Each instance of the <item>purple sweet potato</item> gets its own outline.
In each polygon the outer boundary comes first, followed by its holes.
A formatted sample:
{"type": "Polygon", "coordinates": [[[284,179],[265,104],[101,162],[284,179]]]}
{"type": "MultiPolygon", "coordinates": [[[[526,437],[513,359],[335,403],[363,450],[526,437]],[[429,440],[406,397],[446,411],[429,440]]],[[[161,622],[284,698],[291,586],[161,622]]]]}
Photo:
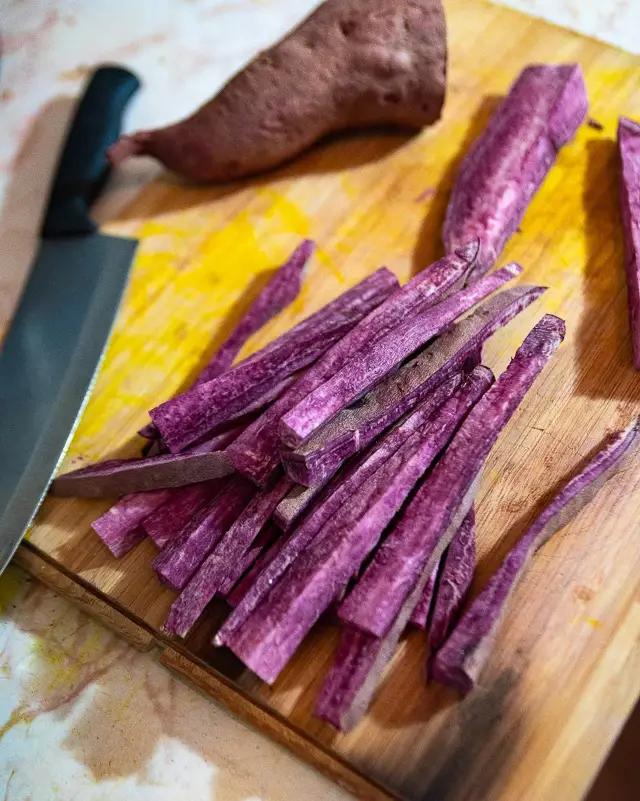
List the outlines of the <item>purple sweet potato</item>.
{"type": "Polygon", "coordinates": [[[278,506],[273,516],[274,520],[283,530],[287,530],[297,517],[318,496],[318,501],[313,508],[314,525],[321,525],[333,514],[358,486],[376,471],[408,438],[424,424],[457,389],[463,380],[463,372],[455,375],[438,387],[412,411],[408,412],[404,417],[351,463],[346,464],[335,477],[328,476],[325,483],[312,488],[301,485],[294,485],[288,494],[278,506]]]}
{"type": "Polygon", "coordinates": [[[337,476],[312,511],[286,541],[283,547],[256,578],[235,610],[215,637],[215,644],[224,644],[240,629],[251,613],[291,564],[312,542],[328,521],[346,506],[356,492],[411,436],[425,425],[458,387],[461,379],[459,375],[455,375],[432,393],[409,415],[375,444],[343,475],[337,476]]]}
{"type": "MultiPolygon", "coordinates": [[[[165,627],[166,631],[185,637],[202,613],[209,602],[221,588],[228,577],[242,561],[254,541],[259,535],[278,503],[291,486],[291,480],[285,477],[280,480],[273,489],[256,494],[234,523],[219,541],[195,573],[172,606],[165,627]]],[[[238,578],[245,570],[241,570],[238,578]]]]}
{"type": "Polygon", "coordinates": [[[282,335],[258,352],[214,380],[201,384],[151,410],[150,415],[173,453],[195,442],[291,374],[310,364],[322,355],[375,307],[384,301],[398,286],[396,277],[386,269],[382,268],[282,335]]]}
{"type": "Polygon", "coordinates": [[[91,498],[115,496],[183,486],[222,477],[233,472],[233,467],[223,451],[211,453],[164,454],[149,458],[107,460],[58,476],[53,482],[50,490],[53,495],[91,498]]]}
{"type": "Polygon", "coordinates": [[[618,143],[621,161],[621,180],[620,185],[623,227],[624,228],[630,324],[635,366],[640,370],[640,124],[621,116],[618,127],[618,143]]]}
{"type": "Polygon", "coordinates": [[[409,621],[411,625],[422,630],[426,630],[428,620],[434,597],[440,566],[444,558],[444,555],[435,565],[429,577],[419,601],[412,613],[409,621]]]}
{"type": "Polygon", "coordinates": [[[161,581],[175,589],[183,589],[200,565],[224,534],[236,520],[255,494],[255,488],[248,480],[238,476],[231,476],[222,486],[216,496],[184,530],[166,546],[153,563],[153,567],[161,581]]]}
{"type": "Polygon", "coordinates": [[[370,348],[376,342],[403,322],[408,316],[419,313],[456,288],[465,279],[478,251],[478,242],[473,242],[431,265],[390,296],[353,328],[313,365],[295,385],[239,438],[229,450],[229,456],[236,469],[261,486],[267,485],[279,464],[279,445],[278,428],[281,417],[337,372],[354,356],[370,348]]]}
{"type": "MultiPolygon", "coordinates": [[[[272,543],[259,557],[247,573],[241,579],[227,596],[226,599],[230,606],[237,607],[242,601],[258,578],[278,556],[285,546],[288,538],[284,535],[279,535],[272,543]]],[[[220,644],[216,639],[215,644],[220,644]]]]}
{"type": "Polygon", "coordinates": [[[510,599],[534,554],[554,534],[570,522],[595,495],[605,482],[619,471],[637,449],[640,442],[640,418],[636,418],[625,430],[609,437],[594,456],[590,457],[554,497],[510,552],[484,589],[464,614],[445,643],[436,654],[431,666],[431,673],[434,679],[465,694],[473,689],[489,656],[510,599]]]}
{"type": "Polygon", "coordinates": [[[145,534],[140,527],[141,522],[164,502],[170,495],[170,490],[157,490],[152,492],[132,494],[124,497],[103,515],[91,523],[92,527],[113,555],[118,558],[123,556],[144,538],[145,534]]]}
{"type": "Polygon", "coordinates": [[[342,633],[332,666],[327,674],[316,702],[315,715],[342,731],[349,731],[356,721],[351,719],[352,706],[359,687],[365,682],[370,669],[379,652],[381,644],[380,640],[357,630],[346,628],[342,633]]]}
{"type": "Polygon", "coordinates": [[[433,610],[429,627],[429,639],[431,651],[436,652],[446,639],[456,622],[461,609],[466,599],[476,567],[476,544],[475,511],[472,507],[459,530],[455,534],[441,564],[439,581],[433,602],[433,610]]]}
{"type": "Polygon", "coordinates": [[[226,597],[230,595],[238,584],[244,575],[254,567],[257,561],[268,552],[277,539],[281,537],[282,533],[273,522],[268,522],[263,528],[258,536],[253,542],[240,561],[230,568],[225,579],[221,584],[217,594],[222,597],[226,597]]]}
{"type": "Polygon", "coordinates": [[[204,506],[212,501],[221,488],[221,483],[224,479],[216,480],[194,484],[171,491],[167,498],[158,508],[154,510],[141,522],[141,526],[159,548],[164,548],[170,540],[179,535],[182,531],[195,517],[204,506]]]}
{"type": "Polygon", "coordinates": [[[469,278],[474,279],[488,271],[498,258],[506,243],[517,229],[529,204],[554,162],[561,147],[572,138],[585,117],[588,105],[583,77],[579,64],[560,65],[532,65],[522,71],[482,134],[462,161],[455,179],[443,229],[443,237],[446,249],[450,250],[473,237],[480,238],[480,255],[469,278]]]}
{"type": "Polygon", "coordinates": [[[406,321],[346,363],[343,368],[300,402],[281,419],[278,430],[281,441],[288,447],[295,448],[340,411],[356,401],[382,378],[391,372],[409,356],[443,331],[460,316],[522,272],[522,268],[515,264],[510,264],[436,304],[406,321]]]}
{"type": "Polygon", "coordinates": [[[328,522],[324,530],[296,560],[236,633],[224,642],[251,670],[268,683],[273,682],[317,619],[339,595],[377,544],[384,530],[399,510],[415,485],[447,443],[463,416],[490,384],[492,377],[488,368],[478,368],[467,384],[445,403],[434,419],[412,435],[353,495],[328,522]]]}
{"type": "Polygon", "coordinates": [[[307,442],[295,451],[283,452],[280,457],[287,473],[297,483],[312,486],[322,482],[326,476],[332,474],[344,460],[363,448],[449,376],[463,368],[467,360],[476,358],[485,341],[537,298],[546,290],[542,287],[521,286],[503,292],[483,304],[465,319],[454,325],[433,344],[378,385],[355,407],[343,410],[335,418],[309,438],[307,442]]]}
{"type": "Polygon", "coordinates": [[[196,181],[225,181],[254,174],[292,159],[326,135],[343,129],[385,125],[396,125],[417,130],[439,119],[446,88],[446,29],[441,0],[377,0],[363,4],[358,0],[327,0],[279,43],[261,54],[231,79],[214,98],[188,118],[166,128],[123,136],[109,149],[108,156],[113,165],[135,155],[151,155],[179,174],[196,181]]]}
{"type": "Polygon", "coordinates": [[[425,571],[402,606],[387,636],[381,639],[349,627],[343,633],[333,665],[326,678],[318,698],[315,710],[316,714],[342,731],[347,732],[360,720],[367,710],[385,669],[392,658],[403,631],[424,594],[431,572],[425,571]]]}
{"type": "Polygon", "coordinates": [[[524,396],[564,338],[565,326],[563,321],[552,315],[546,315],[529,334],[506,370],[494,385],[475,405],[435,468],[426,479],[340,609],[341,618],[361,630],[381,638],[388,633],[401,608],[422,573],[429,575],[469,511],[476,485],[490,450],[524,396]]]}

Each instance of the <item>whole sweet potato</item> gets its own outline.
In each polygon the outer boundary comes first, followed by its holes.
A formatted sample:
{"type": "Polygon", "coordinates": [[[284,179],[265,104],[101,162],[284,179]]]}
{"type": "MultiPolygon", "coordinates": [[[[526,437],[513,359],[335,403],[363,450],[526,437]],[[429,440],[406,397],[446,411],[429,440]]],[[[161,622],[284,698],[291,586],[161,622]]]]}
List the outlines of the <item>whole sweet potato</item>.
{"type": "Polygon", "coordinates": [[[122,137],[109,151],[109,159],[115,164],[133,155],[151,155],[182,176],[198,181],[228,180],[259,172],[293,158],[326,134],[348,128],[389,124],[418,129],[439,119],[445,96],[447,54],[445,20],[440,0],[328,0],[274,47],[261,54],[227,83],[221,92],[188,119],[165,128],[122,137]]]}

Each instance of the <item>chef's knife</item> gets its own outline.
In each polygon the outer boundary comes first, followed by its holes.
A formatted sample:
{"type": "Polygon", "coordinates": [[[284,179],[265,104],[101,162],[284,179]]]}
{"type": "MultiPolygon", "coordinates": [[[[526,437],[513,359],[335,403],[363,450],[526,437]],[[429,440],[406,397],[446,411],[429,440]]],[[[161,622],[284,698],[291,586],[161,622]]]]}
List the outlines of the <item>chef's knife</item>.
{"type": "Polygon", "coordinates": [[[91,78],[72,121],[54,179],[43,226],[40,247],[0,356],[0,573],[6,567],[42,501],[52,477],[67,448],[92,387],[128,277],[138,241],[102,235],[91,218],[88,209],[105,185],[109,172],[105,151],[119,136],[123,111],[140,84],[135,76],[121,67],[108,66],[97,69],[91,78]]]}

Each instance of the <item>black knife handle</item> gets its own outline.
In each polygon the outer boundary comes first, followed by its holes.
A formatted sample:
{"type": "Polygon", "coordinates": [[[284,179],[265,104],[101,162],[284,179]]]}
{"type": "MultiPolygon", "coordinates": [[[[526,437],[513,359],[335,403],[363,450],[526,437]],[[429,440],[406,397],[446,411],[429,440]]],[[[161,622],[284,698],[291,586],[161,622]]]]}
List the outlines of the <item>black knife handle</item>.
{"type": "Polygon", "coordinates": [[[94,233],[96,226],[89,214],[89,207],[102,191],[110,172],[110,167],[106,158],[107,148],[116,141],[120,134],[123,114],[127,103],[140,86],[139,79],[125,68],[114,66],[102,66],[94,72],[79,103],[71,123],[53,183],[41,235],[46,238],[94,233]]]}

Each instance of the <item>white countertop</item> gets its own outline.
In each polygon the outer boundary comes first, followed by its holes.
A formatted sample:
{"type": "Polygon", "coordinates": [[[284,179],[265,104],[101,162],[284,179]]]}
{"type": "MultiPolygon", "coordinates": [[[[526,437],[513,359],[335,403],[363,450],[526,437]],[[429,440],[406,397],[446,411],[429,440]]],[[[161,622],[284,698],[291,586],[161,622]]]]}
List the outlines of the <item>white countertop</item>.
{"type": "MultiPolygon", "coordinates": [[[[13,567],[0,578],[0,796],[6,800],[161,801],[177,798],[220,801],[343,799],[346,793],[156,665],[153,654],[139,654],[79,611],[13,567]]],[[[100,0],[5,0],[1,21],[2,59],[0,66],[0,254],[0,330],[7,322],[32,256],[50,175],[73,103],[92,64],[108,61],[123,63],[140,75],[144,84],[127,117],[126,128],[153,127],[179,118],[208,98],[258,50],[272,42],[317,5],[317,0],[131,0],[125,3],[100,0]]],[[[640,0],[513,0],[510,5],[640,53],[640,0]]],[[[132,197],[158,168],[140,161],[121,174],[102,209],[103,214],[132,197]]]]}

